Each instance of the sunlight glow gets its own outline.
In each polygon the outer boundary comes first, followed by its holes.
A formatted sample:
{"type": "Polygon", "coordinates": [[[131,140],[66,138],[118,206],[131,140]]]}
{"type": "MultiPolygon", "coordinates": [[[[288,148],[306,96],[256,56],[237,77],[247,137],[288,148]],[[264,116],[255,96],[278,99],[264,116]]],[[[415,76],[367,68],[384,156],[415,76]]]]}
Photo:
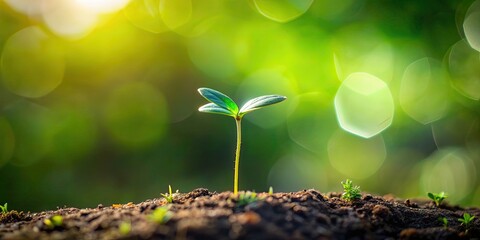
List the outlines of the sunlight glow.
{"type": "Polygon", "coordinates": [[[85,8],[98,13],[109,13],[114,12],[120,10],[126,6],[129,2],[131,0],[105,0],[101,1],[93,0],[75,0],[76,5],[80,7],[85,8]]]}

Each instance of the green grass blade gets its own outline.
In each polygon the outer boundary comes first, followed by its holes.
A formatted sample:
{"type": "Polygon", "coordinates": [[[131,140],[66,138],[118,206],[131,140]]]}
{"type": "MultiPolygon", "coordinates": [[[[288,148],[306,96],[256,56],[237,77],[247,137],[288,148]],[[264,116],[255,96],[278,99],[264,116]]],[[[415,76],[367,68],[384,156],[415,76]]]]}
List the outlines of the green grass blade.
{"type": "Polygon", "coordinates": [[[225,109],[230,111],[235,116],[238,112],[238,107],[237,105],[231,98],[224,94],[218,91],[208,88],[199,88],[198,91],[204,98],[213,103],[225,109]]]}
{"type": "Polygon", "coordinates": [[[274,104],[284,101],[286,98],[285,96],[275,95],[264,95],[266,96],[261,96],[250,100],[246,103],[244,104],[240,110],[240,115],[243,115],[249,112],[274,104]]]}
{"type": "Polygon", "coordinates": [[[208,104],[201,106],[198,110],[201,112],[217,114],[225,115],[230,116],[235,116],[235,114],[234,114],[228,110],[223,108],[219,106],[214,103],[208,103],[208,104]]]}

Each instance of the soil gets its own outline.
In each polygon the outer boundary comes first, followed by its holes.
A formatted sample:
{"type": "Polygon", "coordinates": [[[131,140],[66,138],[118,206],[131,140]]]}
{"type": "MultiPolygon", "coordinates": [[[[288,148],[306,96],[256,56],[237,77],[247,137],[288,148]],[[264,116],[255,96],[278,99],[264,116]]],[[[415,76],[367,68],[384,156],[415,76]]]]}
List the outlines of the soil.
{"type": "Polygon", "coordinates": [[[37,213],[19,213],[15,211],[0,215],[0,239],[476,239],[480,239],[480,208],[462,208],[444,203],[438,207],[428,200],[400,200],[390,196],[375,196],[363,193],[361,199],[350,201],[342,199],[340,193],[331,193],[323,194],[315,190],[306,190],[289,193],[259,193],[255,202],[241,201],[230,192],[215,193],[204,189],[196,189],[191,192],[184,194],[179,193],[174,195],[173,202],[169,204],[164,198],[149,200],[136,204],[131,203],[83,209],[67,208],[37,213]],[[162,224],[151,220],[152,211],[162,206],[167,207],[172,215],[170,219],[162,224]],[[465,212],[476,216],[468,229],[458,221],[465,212]],[[62,216],[62,222],[53,226],[46,220],[56,215],[62,216]],[[438,218],[448,218],[447,228],[438,218]]]}

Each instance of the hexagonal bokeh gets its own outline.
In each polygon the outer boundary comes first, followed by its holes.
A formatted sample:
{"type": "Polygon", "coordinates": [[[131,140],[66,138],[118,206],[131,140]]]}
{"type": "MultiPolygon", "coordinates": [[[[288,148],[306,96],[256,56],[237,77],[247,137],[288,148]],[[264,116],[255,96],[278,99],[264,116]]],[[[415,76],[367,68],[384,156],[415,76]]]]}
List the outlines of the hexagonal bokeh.
{"type": "Polygon", "coordinates": [[[427,124],[442,118],[447,112],[450,106],[450,100],[448,97],[450,87],[447,73],[443,68],[441,63],[437,60],[429,58],[422,58],[410,64],[405,70],[400,86],[399,103],[402,108],[410,117],[423,124],[427,124]]]}
{"type": "Polygon", "coordinates": [[[350,75],[343,81],[335,96],[335,107],[338,120],[341,128],[356,135],[366,138],[372,137],[383,131],[392,123],[394,112],[394,108],[393,97],[387,84],[378,78],[370,74],[361,72],[357,72],[350,75]]]}
{"type": "Polygon", "coordinates": [[[466,39],[471,47],[476,50],[480,52],[480,30],[479,32],[480,26],[480,1],[476,0],[478,1],[473,2],[468,9],[463,22],[463,28],[465,36],[466,39]]]}
{"type": "Polygon", "coordinates": [[[275,1],[267,0],[254,0],[253,2],[255,6],[259,13],[271,20],[282,23],[288,22],[297,18],[303,14],[309,9],[313,2],[313,0],[296,1],[280,0],[275,1]]]}

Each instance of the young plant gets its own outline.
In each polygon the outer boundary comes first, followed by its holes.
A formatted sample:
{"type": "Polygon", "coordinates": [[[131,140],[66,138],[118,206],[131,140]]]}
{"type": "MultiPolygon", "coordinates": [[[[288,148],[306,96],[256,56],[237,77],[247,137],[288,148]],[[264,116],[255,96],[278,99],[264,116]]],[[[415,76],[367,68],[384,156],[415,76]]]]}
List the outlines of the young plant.
{"type": "Polygon", "coordinates": [[[269,188],[268,195],[272,195],[273,193],[273,188],[271,185],[269,188]]]}
{"type": "Polygon", "coordinates": [[[234,171],[234,194],[238,194],[238,174],[240,153],[241,141],[241,121],[246,113],[274,104],[284,101],[287,97],[276,95],[267,95],[254,98],[248,101],[239,109],[238,105],[228,96],[218,91],[207,88],[199,88],[198,91],[204,98],[211,102],[205,105],[201,106],[198,110],[202,112],[218,114],[230,116],[234,118],[236,122],[237,132],[237,140],[234,171]]]}
{"type": "Polygon", "coordinates": [[[239,194],[237,204],[238,206],[242,206],[247,205],[251,203],[255,202],[261,199],[262,198],[259,198],[255,192],[248,191],[241,194],[239,194]]]}
{"type": "Polygon", "coordinates": [[[353,186],[353,184],[351,180],[347,179],[346,180],[345,182],[342,181],[341,183],[344,189],[344,193],[342,194],[342,198],[350,201],[361,198],[360,189],[360,187],[358,186],[353,186]]]}
{"type": "Polygon", "coordinates": [[[169,211],[168,207],[164,206],[156,208],[149,216],[148,214],[148,219],[153,222],[160,224],[163,224],[169,221],[173,214],[171,211],[169,211]]]}
{"type": "Polygon", "coordinates": [[[2,206],[1,204],[0,207],[0,213],[6,214],[8,211],[8,207],[7,209],[8,204],[6,203],[2,206]]]}
{"type": "Polygon", "coordinates": [[[468,230],[469,229],[472,222],[475,217],[476,216],[471,215],[468,213],[464,213],[463,216],[463,218],[459,218],[458,221],[461,222],[461,226],[462,224],[465,228],[467,232],[468,230]]]}
{"type": "Polygon", "coordinates": [[[61,227],[63,224],[63,217],[59,215],[55,215],[49,218],[44,219],[44,221],[43,221],[45,225],[48,229],[55,229],[57,227],[61,227]]]}
{"type": "MultiPolygon", "coordinates": [[[[174,194],[172,193],[172,189],[170,185],[169,186],[169,192],[164,194],[161,194],[161,196],[163,196],[167,202],[167,203],[171,203],[173,202],[174,194]]],[[[178,193],[178,190],[175,192],[178,193]]]]}
{"type": "Polygon", "coordinates": [[[441,217],[440,216],[439,221],[443,224],[444,228],[448,228],[448,219],[445,217],[441,217]]]}
{"type": "Polygon", "coordinates": [[[448,197],[444,192],[436,193],[429,193],[431,192],[427,193],[428,197],[433,200],[437,207],[439,206],[444,199],[448,197]]]}

